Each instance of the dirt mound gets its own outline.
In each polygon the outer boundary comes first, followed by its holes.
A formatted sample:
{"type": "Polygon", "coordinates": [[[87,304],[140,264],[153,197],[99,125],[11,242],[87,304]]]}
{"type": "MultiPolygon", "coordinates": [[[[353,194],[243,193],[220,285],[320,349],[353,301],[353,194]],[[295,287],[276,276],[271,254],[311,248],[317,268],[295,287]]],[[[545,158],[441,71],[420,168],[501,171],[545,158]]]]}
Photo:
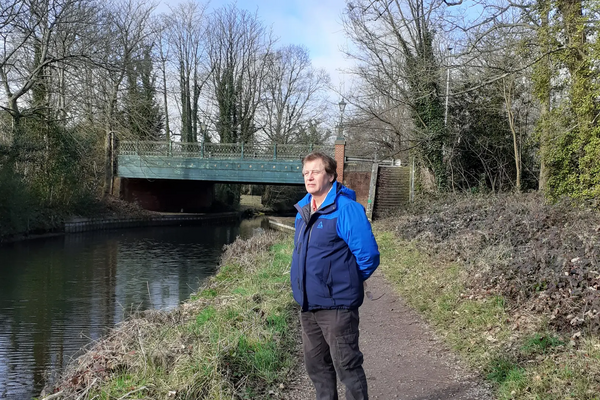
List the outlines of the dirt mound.
{"type": "Polygon", "coordinates": [[[502,293],[513,306],[524,307],[549,316],[551,324],[560,331],[576,331],[588,329],[595,332],[600,331],[600,215],[597,209],[587,208],[567,202],[554,205],[547,204],[541,196],[534,194],[521,195],[505,195],[490,197],[456,197],[434,200],[414,207],[389,220],[403,239],[414,240],[423,248],[453,260],[464,262],[470,268],[472,289],[502,293]]]}
{"type": "Polygon", "coordinates": [[[112,196],[107,196],[100,200],[99,200],[94,217],[119,217],[123,216],[132,217],[150,217],[156,213],[141,208],[138,204],[125,201],[112,196]]]}

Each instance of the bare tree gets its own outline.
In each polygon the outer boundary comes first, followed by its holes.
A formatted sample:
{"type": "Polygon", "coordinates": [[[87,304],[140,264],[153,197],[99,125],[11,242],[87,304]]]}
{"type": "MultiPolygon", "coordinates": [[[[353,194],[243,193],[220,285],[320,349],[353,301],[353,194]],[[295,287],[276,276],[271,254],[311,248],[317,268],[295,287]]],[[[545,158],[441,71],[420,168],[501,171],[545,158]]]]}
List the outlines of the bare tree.
{"type": "Polygon", "coordinates": [[[270,57],[272,42],[270,35],[256,15],[239,9],[234,4],[219,9],[211,16],[207,35],[208,39],[208,55],[210,64],[212,88],[216,102],[217,115],[215,124],[221,141],[226,143],[245,142],[251,142],[258,129],[255,119],[255,115],[260,101],[266,69],[265,60],[270,57]]]}
{"type": "Polygon", "coordinates": [[[359,96],[349,96],[350,101],[363,113],[362,121],[369,117],[391,130],[398,138],[398,142],[412,140],[414,147],[435,177],[439,187],[444,187],[446,177],[444,155],[444,149],[447,139],[440,81],[440,61],[434,50],[436,28],[434,18],[442,3],[434,1],[414,0],[377,2],[364,0],[349,3],[344,18],[345,29],[358,50],[347,53],[359,63],[354,72],[362,81],[362,90],[359,96]],[[407,108],[411,114],[412,130],[407,133],[405,121],[395,119],[399,114],[387,112],[395,108],[407,108]],[[389,104],[389,109],[382,109],[380,99],[389,104]]]}
{"type": "Polygon", "coordinates": [[[136,55],[143,54],[144,46],[152,35],[150,28],[151,16],[154,6],[148,5],[140,0],[114,0],[106,14],[106,23],[103,42],[99,44],[103,51],[103,56],[98,62],[102,65],[104,72],[99,82],[103,108],[105,135],[105,158],[104,163],[105,167],[104,194],[112,194],[113,179],[115,164],[115,136],[118,129],[117,118],[119,99],[123,98],[127,75],[131,70],[136,55]]]}
{"type": "Polygon", "coordinates": [[[168,39],[167,32],[169,27],[168,18],[163,18],[154,21],[155,31],[156,48],[158,53],[157,59],[161,75],[163,108],[165,127],[165,136],[167,141],[171,141],[171,129],[169,121],[169,103],[168,99],[169,95],[167,75],[168,73],[168,62],[170,59],[171,52],[168,43],[168,39]]]}
{"type": "Polygon", "coordinates": [[[503,91],[505,102],[507,118],[512,135],[516,174],[516,189],[519,193],[522,188],[521,184],[522,166],[522,161],[520,140],[520,136],[517,131],[515,115],[513,108],[513,99],[514,81],[510,80],[503,80],[503,91]]]}
{"type": "MultiPolygon", "coordinates": [[[[403,162],[408,162],[410,151],[413,145],[413,121],[411,111],[406,105],[394,99],[377,92],[365,84],[359,84],[358,90],[353,90],[354,95],[370,99],[370,102],[363,103],[348,117],[344,128],[346,133],[347,145],[347,152],[351,157],[368,158],[390,158],[399,159],[403,162]]],[[[355,96],[349,96],[352,100],[355,96]]]]}
{"type": "Polygon", "coordinates": [[[181,141],[186,142],[198,142],[199,112],[199,102],[202,91],[209,77],[209,67],[205,64],[206,54],[206,43],[205,34],[207,27],[205,17],[205,6],[195,1],[177,5],[165,19],[167,26],[168,41],[173,63],[178,71],[179,97],[178,104],[180,108],[181,120],[181,141]]]}
{"type": "Polygon", "coordinates": [[[275,51],[265,59],[266,67],[261,104],[260,108],[257,114],[262,132],[271,143],[291,143],[297,140],[301,131],[309,121],[318,121],[325,108],[325,100],[321,96],[329,83],[329,77],[324,71],[313,68],[307,50],[299,46],[291,45],[275,51]]]}
{"type": "Polygon", "coordinates": [[[48,99],[49,93],[48,82],[51,67],[88,57],[87,49],[83,46],[71,47],[66,45],[78,31],[86,31],[87,25],[95,23],[93,2],[86,0],[27,0],[18,2],[3,2],[1,11],[0,30],[2,49],[0,61],[0,77],[7,105],[0,106],[2,110],[7,111],[12,118],[14,139],[19,140],[21,119],[26,115],[30,115],[48,107],[48,99]],[[37,87],[36,99],[26,97],[37,87]],[[29,107],[26,106],[23,100],[29,100],[29,107]]]}

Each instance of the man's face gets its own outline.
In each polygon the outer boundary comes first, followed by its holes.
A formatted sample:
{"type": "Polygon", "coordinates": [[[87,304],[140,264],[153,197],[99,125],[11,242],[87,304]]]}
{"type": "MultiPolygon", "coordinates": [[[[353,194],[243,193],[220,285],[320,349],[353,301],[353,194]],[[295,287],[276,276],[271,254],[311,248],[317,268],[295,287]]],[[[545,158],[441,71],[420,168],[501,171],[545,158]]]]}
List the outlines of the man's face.
{"type": "Polygon", "coordinates": [[[303,168],[303,173],[305,185],[307,192],[314,196],[320,197],[326,195],[330,188],[334,180],[334,176],[326,173],[322,160],[318,159],[310,161],[305,161],[303,168]]]}

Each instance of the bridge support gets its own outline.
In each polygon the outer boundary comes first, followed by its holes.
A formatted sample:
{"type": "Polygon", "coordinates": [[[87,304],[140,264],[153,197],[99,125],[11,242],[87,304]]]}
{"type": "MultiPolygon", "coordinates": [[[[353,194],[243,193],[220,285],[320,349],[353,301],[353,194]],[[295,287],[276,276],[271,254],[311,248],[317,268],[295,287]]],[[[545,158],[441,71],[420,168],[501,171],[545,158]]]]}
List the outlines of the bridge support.
{"type": "Polygon", "coordinates": [[[120,197],[126,201],[136,203],[141,207],[147,210],[163,212],[178,212],[195,213],[208,211],[212,205],[214,200],[214,183],[204,181],[156,179],[150,180],[146,179],[122,178],[120,184],[120,197]]]}

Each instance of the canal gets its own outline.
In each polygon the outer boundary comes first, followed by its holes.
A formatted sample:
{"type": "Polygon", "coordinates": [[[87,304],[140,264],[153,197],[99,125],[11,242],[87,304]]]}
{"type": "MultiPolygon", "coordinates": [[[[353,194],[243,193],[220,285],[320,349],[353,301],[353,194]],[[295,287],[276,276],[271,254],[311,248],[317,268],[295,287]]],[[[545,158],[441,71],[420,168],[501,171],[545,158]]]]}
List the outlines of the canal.
{"type": "Polygon", "coordinates": [[[233,242],[237,236],[248,237],[262,224],[261,219],[220,225],[146,228],[75,234],[57,237],[24,241],[0,246],[0,399],[23,400],[38,396],[45,385],[53,380],[82,347],[99,338],[132,312],[148,309],[171,309],[189,297],[205,279],[215,273],[224,245],[233,242]]]}

